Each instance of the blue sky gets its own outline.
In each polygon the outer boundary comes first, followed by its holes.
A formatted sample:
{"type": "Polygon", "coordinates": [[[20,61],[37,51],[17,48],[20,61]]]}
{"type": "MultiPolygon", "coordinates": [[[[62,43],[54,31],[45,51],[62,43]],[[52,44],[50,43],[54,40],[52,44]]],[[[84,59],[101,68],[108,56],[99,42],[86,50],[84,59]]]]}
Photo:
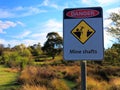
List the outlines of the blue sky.
{"type": "MultiPolygon", "coordinates": [[[[26,46],[36,44],[39,42],[40,42],[42,46],[46,40],[46,36],[48,32],[58,32],[62,37],[63,33],[63,10],[66,8],[74,8],[91,7],[95,7],[100,6],[103,8],[104,20],[104,28],[105,28],[105,27],[110,25],[111,21],[107,19],[110,13],[114,11],[114,12],[118,12],[116,11],[120,10],[120,1],[118,0],[0,0],[0,44],[4,44],[6,47],[9,43],[12,46],[17,45],[22,43],[26,45],[26,46]]],[[[105,29],[104,30],[104,35],[105,47],[107,47],[111,46],[112,42],[111,41],[111,37],[113,41],[113,39],[106,31],[105,29]]]]}

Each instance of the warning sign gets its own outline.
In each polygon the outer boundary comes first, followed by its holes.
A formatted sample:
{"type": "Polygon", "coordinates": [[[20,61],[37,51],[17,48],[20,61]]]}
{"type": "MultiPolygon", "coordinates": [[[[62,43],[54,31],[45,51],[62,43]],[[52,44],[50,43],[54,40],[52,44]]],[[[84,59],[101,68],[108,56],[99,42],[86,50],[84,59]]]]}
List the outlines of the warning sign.
{"type": "Polygon", "coordinates": [[[63,48],[64,46],[63,51],[64,60],[103,60],[104,54],[104,40],[103,35],[104,37],[103,30],[103,11],[101,7],[87,7],[85,8],[68,8],[64,9],[63,14],[63,48]]]}
{"type": "Polygon", "coordinates": [[[91,36],[92,38],[92,36],[95,32],[95,30],[87,23],[83,20],[79,23],[77,23],[79,24],[75,26],[71,32],[83,45],[91,36]]]}

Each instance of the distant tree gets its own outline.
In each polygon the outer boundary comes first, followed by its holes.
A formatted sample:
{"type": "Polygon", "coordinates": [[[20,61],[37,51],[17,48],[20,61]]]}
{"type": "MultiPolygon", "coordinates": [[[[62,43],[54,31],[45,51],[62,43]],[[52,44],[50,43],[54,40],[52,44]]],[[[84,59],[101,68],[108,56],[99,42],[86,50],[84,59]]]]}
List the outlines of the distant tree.
{"type": "Polygon", "coordinates": [[[2,54],[4,49],[4,45],[2,44],[0,44],[0,57],[2,54]]]}
{"type": "Polygon", "coordinates": [[[34,57],[35,56],[39,56],[42,52],[40,43],[36,44],[32,45],[34,46],[29,46],[28,48],[34,57]]]}
{"type": "Polygon", "coordinates": [[[113,44],[111,48],[105,50],[105,57],[104,55],[105,59],[104,57],[106,63],[107,62],[108,62],[112,64],[119,64],[120,62],[120,44],[113,44]]]}
{"type": "Polygon", "coordinates": [[[117,39],[118,39],[119,43],[120,41],[120,11],[117,13],[111,13],[109,19],[113,21],[112,22],[110,26],[108,26],[108,32],[112,34],[111,35],[117,39]]]}
{"type": "Polygon", "coordinates": [[[49,33],[48,33],[46,37],[47,39],[47,40],[44,45],[43,48],[42,48],[45,53],[50,56],[54,59],[57,54],[61,54],[60,53],[62,50],[63,44],[63,40],[61,36],[56,32],[51,32],[49,33]]]}
{"type": "Polygon", "coordinates": [[[10,67],[20,67],[22,71],[22,68],[27,65],[32,63],[32,55],[30,51],[24,44],[19,44],[21,45],[17,45],[12,48],[10,48],[12,49],[8,51],[7,49],[3,54],[2,59],[4,61],[1,61],[5,63],[4,64],[10,67]]]}
{"type": "Polygon", "coordinates": [[[21,45],[17,45],[12,48],[12,50],[18,51],[22,51],[27,47],[23,44],[19,44],[21,45]]]}
{"type": "Polygon", "coordinates": [[[117,60],[118,56],[118,52],[114,49],[110,49],[110,48],[106,50],[105,53],[105,57],[104,55],[105,61],[106,62],[110,62],[108,63],[114,64],[119,61],[117,60]]]}

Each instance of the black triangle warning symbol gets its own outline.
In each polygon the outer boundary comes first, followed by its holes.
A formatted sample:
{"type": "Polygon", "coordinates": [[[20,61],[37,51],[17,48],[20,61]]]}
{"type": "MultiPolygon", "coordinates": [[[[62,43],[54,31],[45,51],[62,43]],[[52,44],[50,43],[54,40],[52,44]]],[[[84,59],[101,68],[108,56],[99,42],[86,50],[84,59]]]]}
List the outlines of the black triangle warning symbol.
{"type": "Polygon", "coordinates": [[[93,32],[88,30],[87,35],[88,38],[93,32]]]}
{"type": "Polygon", "coordinates": [[[79,39],[81,35],[81,32],[73,32],[79,39]]]}

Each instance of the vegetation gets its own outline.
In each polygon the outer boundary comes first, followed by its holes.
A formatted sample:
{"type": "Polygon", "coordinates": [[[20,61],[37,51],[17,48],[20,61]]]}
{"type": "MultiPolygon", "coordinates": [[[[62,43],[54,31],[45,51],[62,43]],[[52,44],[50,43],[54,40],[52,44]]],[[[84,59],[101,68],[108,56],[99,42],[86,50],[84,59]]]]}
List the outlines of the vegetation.
{"type": "Polygon", "coordinates": [[[111,20],[112,20],[111,26],[108,27],[108,32],[110,32],[112,36],[113,36],[117,39],[118,39],[119,42],[120,40],[120,11],[117,13],[111,13],[111,14],[109,18],[111,20]]]}
{"type": "Polygon", "coordinates": [[[14,90],[20,87],[17,83],[17,79],[19,76],[19,75],[16,69],[7,68],[2,65],[0,65],[0,90],[14,90]]]}
{"type": "Polygon", "coordinates": [[[62,41],[63,43],[62,37],[60,37],[58,33],[54,32],[50,32],[52,33],[48,33],[47,36],[47,40],[44,45],[43,48],[42,48],[45,53],[50,56],[54,59],[56,55],[60,54],[62,50],[62,41]]]}

